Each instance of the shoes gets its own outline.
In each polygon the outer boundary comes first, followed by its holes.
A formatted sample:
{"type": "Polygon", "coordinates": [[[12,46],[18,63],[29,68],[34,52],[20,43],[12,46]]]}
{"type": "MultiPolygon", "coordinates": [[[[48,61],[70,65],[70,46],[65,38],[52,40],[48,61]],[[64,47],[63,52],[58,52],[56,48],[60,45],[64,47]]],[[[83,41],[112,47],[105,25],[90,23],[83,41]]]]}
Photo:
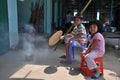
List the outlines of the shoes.
{"type": "Polygon", "coordinates": [[[91,77],[92,79],[96,79],[100,78],[101,74],[100,76],[100,73],[94,73],[91,77]]]}
{"type": "Polygon", "coordinates": [[[63,55],[58,58],[62,58],[66,59],[66,55],[63,55]]]}

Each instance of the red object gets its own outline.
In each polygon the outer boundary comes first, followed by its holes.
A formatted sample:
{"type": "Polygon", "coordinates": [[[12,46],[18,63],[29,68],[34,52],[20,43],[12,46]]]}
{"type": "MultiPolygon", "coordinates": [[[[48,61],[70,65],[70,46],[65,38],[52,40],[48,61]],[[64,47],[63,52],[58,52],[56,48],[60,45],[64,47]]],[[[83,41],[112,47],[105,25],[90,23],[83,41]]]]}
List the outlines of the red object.
{"type": "MultiPolygon", "coordinates": [[[[81,61],[80,64],[80,70],[84,72],[86,72],[84,73],[88,76],[90,76],[94,73],[90,70],[89,70],[87,65],[85,61],[85,55],[82,55],[81,61]]],[[[94,60],[99,67],[100,72],[103,76],[104,73],[103,68],[103,62],[102,57],[98,57],[100,58],[95,58],[94,60]]]]}

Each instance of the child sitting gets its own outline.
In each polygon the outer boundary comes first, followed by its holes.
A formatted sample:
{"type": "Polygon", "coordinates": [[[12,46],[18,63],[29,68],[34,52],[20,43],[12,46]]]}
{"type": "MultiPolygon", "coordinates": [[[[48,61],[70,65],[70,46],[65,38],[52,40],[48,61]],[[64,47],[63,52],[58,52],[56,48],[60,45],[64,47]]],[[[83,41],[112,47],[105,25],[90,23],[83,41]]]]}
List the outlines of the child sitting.
{"type": "Polygon", "coordinates": [[[101,32],[101,27],[98,22],[94,21],[92,22],[90,22],[89,27],[89,31],[91,35],[90,42],[90,44],[89,44],[87,49],[83,52],[85,56],[85,60],[89,69],[93,71],[94,74],[90,77],[94,78],[95,78],[95,79],[100,77],[100,72],[98,67],[94,60],[95,58],[102,57],[104,55],[105,51],[105,43],[104,38],[100,32],[101,32]]]}
{"type": "MultiPolygon", "coordinates": [[[[86,39],[79,39],[82,37],[86,37],[86,30],[83,24],[82,23],[82,17],[81,17],[78,15],[74,17],[74,24],[75,26],[71,34],[67,34],[67,35],[61,37],[61,39],[65,38],[66,52],[66,56],[65,57],[68,61],[69,59],[69,46],[70,46],[72,42],[72,38],[76,38],[76,41],[74,43],[75,46],[81,46],[82,41],[83,42],[85,42],[86,39]]],[[[62,55],[62,57],[63,57],[63,56],[62,55]]]]}

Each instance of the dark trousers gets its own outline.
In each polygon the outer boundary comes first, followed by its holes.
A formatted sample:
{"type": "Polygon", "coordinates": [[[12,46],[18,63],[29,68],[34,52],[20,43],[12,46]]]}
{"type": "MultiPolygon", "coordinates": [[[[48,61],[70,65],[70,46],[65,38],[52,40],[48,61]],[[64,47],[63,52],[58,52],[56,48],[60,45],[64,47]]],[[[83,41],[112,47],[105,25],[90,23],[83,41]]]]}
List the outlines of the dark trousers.
{"type": "Polygon", "coordinates": [[[67,23],[65,24],[64,33],[68,32],[66,31],[73,25],[71,23],[67,23]]]}

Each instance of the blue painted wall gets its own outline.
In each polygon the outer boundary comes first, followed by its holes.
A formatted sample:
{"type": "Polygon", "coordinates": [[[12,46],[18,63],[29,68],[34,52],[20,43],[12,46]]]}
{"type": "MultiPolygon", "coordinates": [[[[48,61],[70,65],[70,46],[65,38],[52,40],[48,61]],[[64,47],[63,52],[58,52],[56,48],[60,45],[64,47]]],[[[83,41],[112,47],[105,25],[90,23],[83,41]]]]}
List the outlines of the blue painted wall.
{"type": "Polygon", "coordinates": [[[9,33],[8,20],[8,13],[7,9],[8,11],[7,6],[7,0],[0,0],[0,54],[2,54],[6,52],[7,50],[8,52],[9,46],[9,33]]]}
{"type": "Polygon", "coordinates": [[[57,0],[55,1],[54,14],[54,21],[57,27],[58,25],[58,1],[57,0]]]}
{"type": "MultiPolygon", "coordinates": [[[[25,24],[29,24],[29,22],[31,14],[31,4],[32,2],[36,3],[35,2],[40,0],[24,0],[24,1],[17,0],[18,10],[18,22],[20,23],[18,23],[21,28],[22,25],[22,28],[25,24]]],[[[41,2],[43,1],[41,0],[39,1],[41,2]]]]}
{"type": "Polygon", "coordinates": [[[15,47],[18,43],[19,39],[18,38],[18,20],[17,16],[18,18],[17,13],[17,0],[7,0],[8,8],[8,16],[9,30],[9,36],[10,44],[10,48],[15,47]]]}
{"type": "Polygon", "coordinates": [[[52,27],[52,0],[44,0],[44,33],[47,33],[49,36],[52,32],[52,29],[51,31],[52,27]]]}

